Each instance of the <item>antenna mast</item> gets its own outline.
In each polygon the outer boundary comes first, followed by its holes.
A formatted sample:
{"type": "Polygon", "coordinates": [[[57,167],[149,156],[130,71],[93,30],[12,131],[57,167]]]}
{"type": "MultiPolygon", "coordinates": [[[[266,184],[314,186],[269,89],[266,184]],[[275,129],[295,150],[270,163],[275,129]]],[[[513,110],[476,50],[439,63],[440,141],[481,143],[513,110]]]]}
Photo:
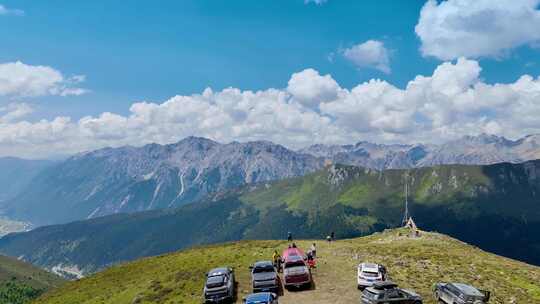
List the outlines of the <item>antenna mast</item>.
{"type": "Polygon", "coordinates": [[[403,226],[406,226],[408,223],[410,216],[408,206],[408,172],[405,177],[405,207],[404,214],[402,222],[403,226]]]}

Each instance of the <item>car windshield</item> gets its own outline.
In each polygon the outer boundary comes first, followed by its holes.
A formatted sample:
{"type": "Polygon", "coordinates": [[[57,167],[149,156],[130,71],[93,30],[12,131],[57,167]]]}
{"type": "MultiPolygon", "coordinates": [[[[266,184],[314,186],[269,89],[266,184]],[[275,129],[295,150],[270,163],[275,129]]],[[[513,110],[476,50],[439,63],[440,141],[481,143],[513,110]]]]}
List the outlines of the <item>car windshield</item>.
{"type": "Polygon", "coordinates": [[[261,266],[257,266],[253,269],[253,273],[271,272],[274,272],[274,267],[271,265],[265,265],[261,266]]]}
{"type": "Polygon", "coordinates": [[[368,277],[378,277],[379,275],[379,273],[375,272],[363,271],[362,274],[363,276],[368,277]]]}
{"type": "Polygon", "coordinates": [[[285,264],[285,268],[296,267],[304,266],[306,265],[302,262],[304,261],[298,260],[300,261],[294,261],[288,262],[285,264]]]}
{"type": "Polygon", "coordinates": [[[212,276],[208,277],[207,282],[208,285],[220,284],[226,281],[226,277],[223,275],[215,275],[217,276],[212,276]]]}

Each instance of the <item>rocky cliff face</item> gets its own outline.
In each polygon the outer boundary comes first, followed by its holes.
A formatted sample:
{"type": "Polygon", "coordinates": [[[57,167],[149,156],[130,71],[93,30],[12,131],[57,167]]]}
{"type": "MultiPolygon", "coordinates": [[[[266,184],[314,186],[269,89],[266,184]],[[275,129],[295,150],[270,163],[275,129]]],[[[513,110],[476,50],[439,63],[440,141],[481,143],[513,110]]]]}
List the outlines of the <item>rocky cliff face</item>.
{"type": "Polygon", "coordinates": [[[301,154],[269,142],[258,142],[221,144],[204,138],[189,137],[175,144],[167,145],[150,144],[140,148],[131,147],[109,148],[76,155],[65,161],[46,170],[32,181],[32,185],[13,200],[8,206],[8,212],[18,218],[26,219],[38,224],[50,224],[95,217],[122,212],[130,212],[180,206],[197,200],[211,193],[221,192],[248,183],[253,183],[303,175],[322,167],[322,160],[310,155],[301,154]]]}

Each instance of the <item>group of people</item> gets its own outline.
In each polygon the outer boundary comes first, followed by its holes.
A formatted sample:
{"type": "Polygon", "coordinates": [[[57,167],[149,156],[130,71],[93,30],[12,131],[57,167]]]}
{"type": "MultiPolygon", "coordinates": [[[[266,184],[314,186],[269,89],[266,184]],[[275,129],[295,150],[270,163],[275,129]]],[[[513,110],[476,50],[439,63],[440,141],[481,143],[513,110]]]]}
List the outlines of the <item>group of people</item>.
{"type": "MultiPolygon", "coordinates": [[[[315,262],[317,255],[316,243],[312,243],[309,250],[306,253],[306,257],[309,267],[314,268],[315,268],[316,264],[315,262]]],[[[282,257],[281,256],[277,250],[275,250],[273,254],[272,259],[274,265],[278,271],[281,271],[281,265],[283,261],[282,257]]],[[[297,248],[296,243],[293,242],[292,232],[288,232],[287,235],[287,240],[289,244],[288,247],[291,248],[297,248]]],[[[333,231],[331,234],[333,239],[334,234],[333,231]]]]}
{"type": "MultiPolygon", "coordinates": [[[[332,231],[326,238],[327,241],[330,242],[334,241],[335,239],[335,232],[332,231]]],[[[290,243],[294,242],[293,241],[292,233],[290,232],[288,232],[287,235],[287,241],[290,243]]]]}

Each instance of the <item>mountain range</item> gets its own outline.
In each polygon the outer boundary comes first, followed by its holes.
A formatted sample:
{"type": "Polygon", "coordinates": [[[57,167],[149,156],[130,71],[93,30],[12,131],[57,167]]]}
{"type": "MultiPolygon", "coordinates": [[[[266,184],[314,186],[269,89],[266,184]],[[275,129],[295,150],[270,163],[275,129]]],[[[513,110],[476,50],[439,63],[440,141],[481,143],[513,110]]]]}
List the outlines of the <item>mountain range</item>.
{"type": "Polygon", "coordinates": [[[208,194],[234,188],[245,184],[303,175],[322,167],[322,161],[312,156],[298,153],[268,142],[259,142],[222,144],[203,138],[189,137],[175,144],[167,145],[150,144],[139,148],[134,147],[108,148],[76,155],[42,171],[18,196],[4,204],[5,212],[12,217],[31,222],[36,225],[61,223],[111,214],[176,207],[199,200],[208,194]]]}
{"type": "Polygon", "coordinates": [[[323,145],[319,144],[308,147],[299,151],[307,154],[332,160],[333,162],[383,170],[384,169],[397,169],[423,167],[447,164],[464,164],[481,165],[508,162],[518,163],[529,160],[540,159],[540,135],[531,135],[515,140],[511,140],[493,135],[481,134],[477,136],[467,136],[438,145],[430,144],[378,144],[362,141],[354,145],[323,145]]]}
{"type": "Polygon", "coordinates": [[[10,234],[0,239],[0,252],[32,263],[58,273],[78,277],[94,272],[118,263],[169,252],[198,245],[246,239],[281,239],[290,231],[298,238],[323,238],[333,230],[339,238],[357,237],[401,225],[405,202],[404,185],[409,184],[409,208],[418,226],[426,230],[439,231],[495,253],[540,265],[540,206],[537,201],[540,190],[540,160],[516,164],[505,163],[481,166],[471,165],[448,165],[407,169],[378,170],[344,165],[331,165],[307,175],[271,182],[263,182],[220,193],[181,207],[107,216],[93,219],[37,228],[29,232],[10,234]]]}
{"type": "Polygon", "coordinates": [[[352,145],[314,145],[298,151],[294,151],[273,143],[264,141],[222,144],[205,138],[189,137],[177,143],[166,145],[151,144],[141,147],[107,148],[75,155],[65,160],[43,168],[20,186],[15,187],[17,195],[10,194],[11,198],[1,204],[0,208],[9,217],[32,223],[36,226],[62,223],[112,214],[178,207],[200,200],[212,193],[219,193],[249,184],[300,176],[319,170],[329,163],[338,163],[380,170],[414,168],[446,164],[489,164],[501,162],[519,162],[540,158],[540,135],[531,135],[514,141],[491,135],[482,134],[478,136],[468,136],[440,145],[405,145],[391,144],[387,145],[362,142],[352,145]]]}

